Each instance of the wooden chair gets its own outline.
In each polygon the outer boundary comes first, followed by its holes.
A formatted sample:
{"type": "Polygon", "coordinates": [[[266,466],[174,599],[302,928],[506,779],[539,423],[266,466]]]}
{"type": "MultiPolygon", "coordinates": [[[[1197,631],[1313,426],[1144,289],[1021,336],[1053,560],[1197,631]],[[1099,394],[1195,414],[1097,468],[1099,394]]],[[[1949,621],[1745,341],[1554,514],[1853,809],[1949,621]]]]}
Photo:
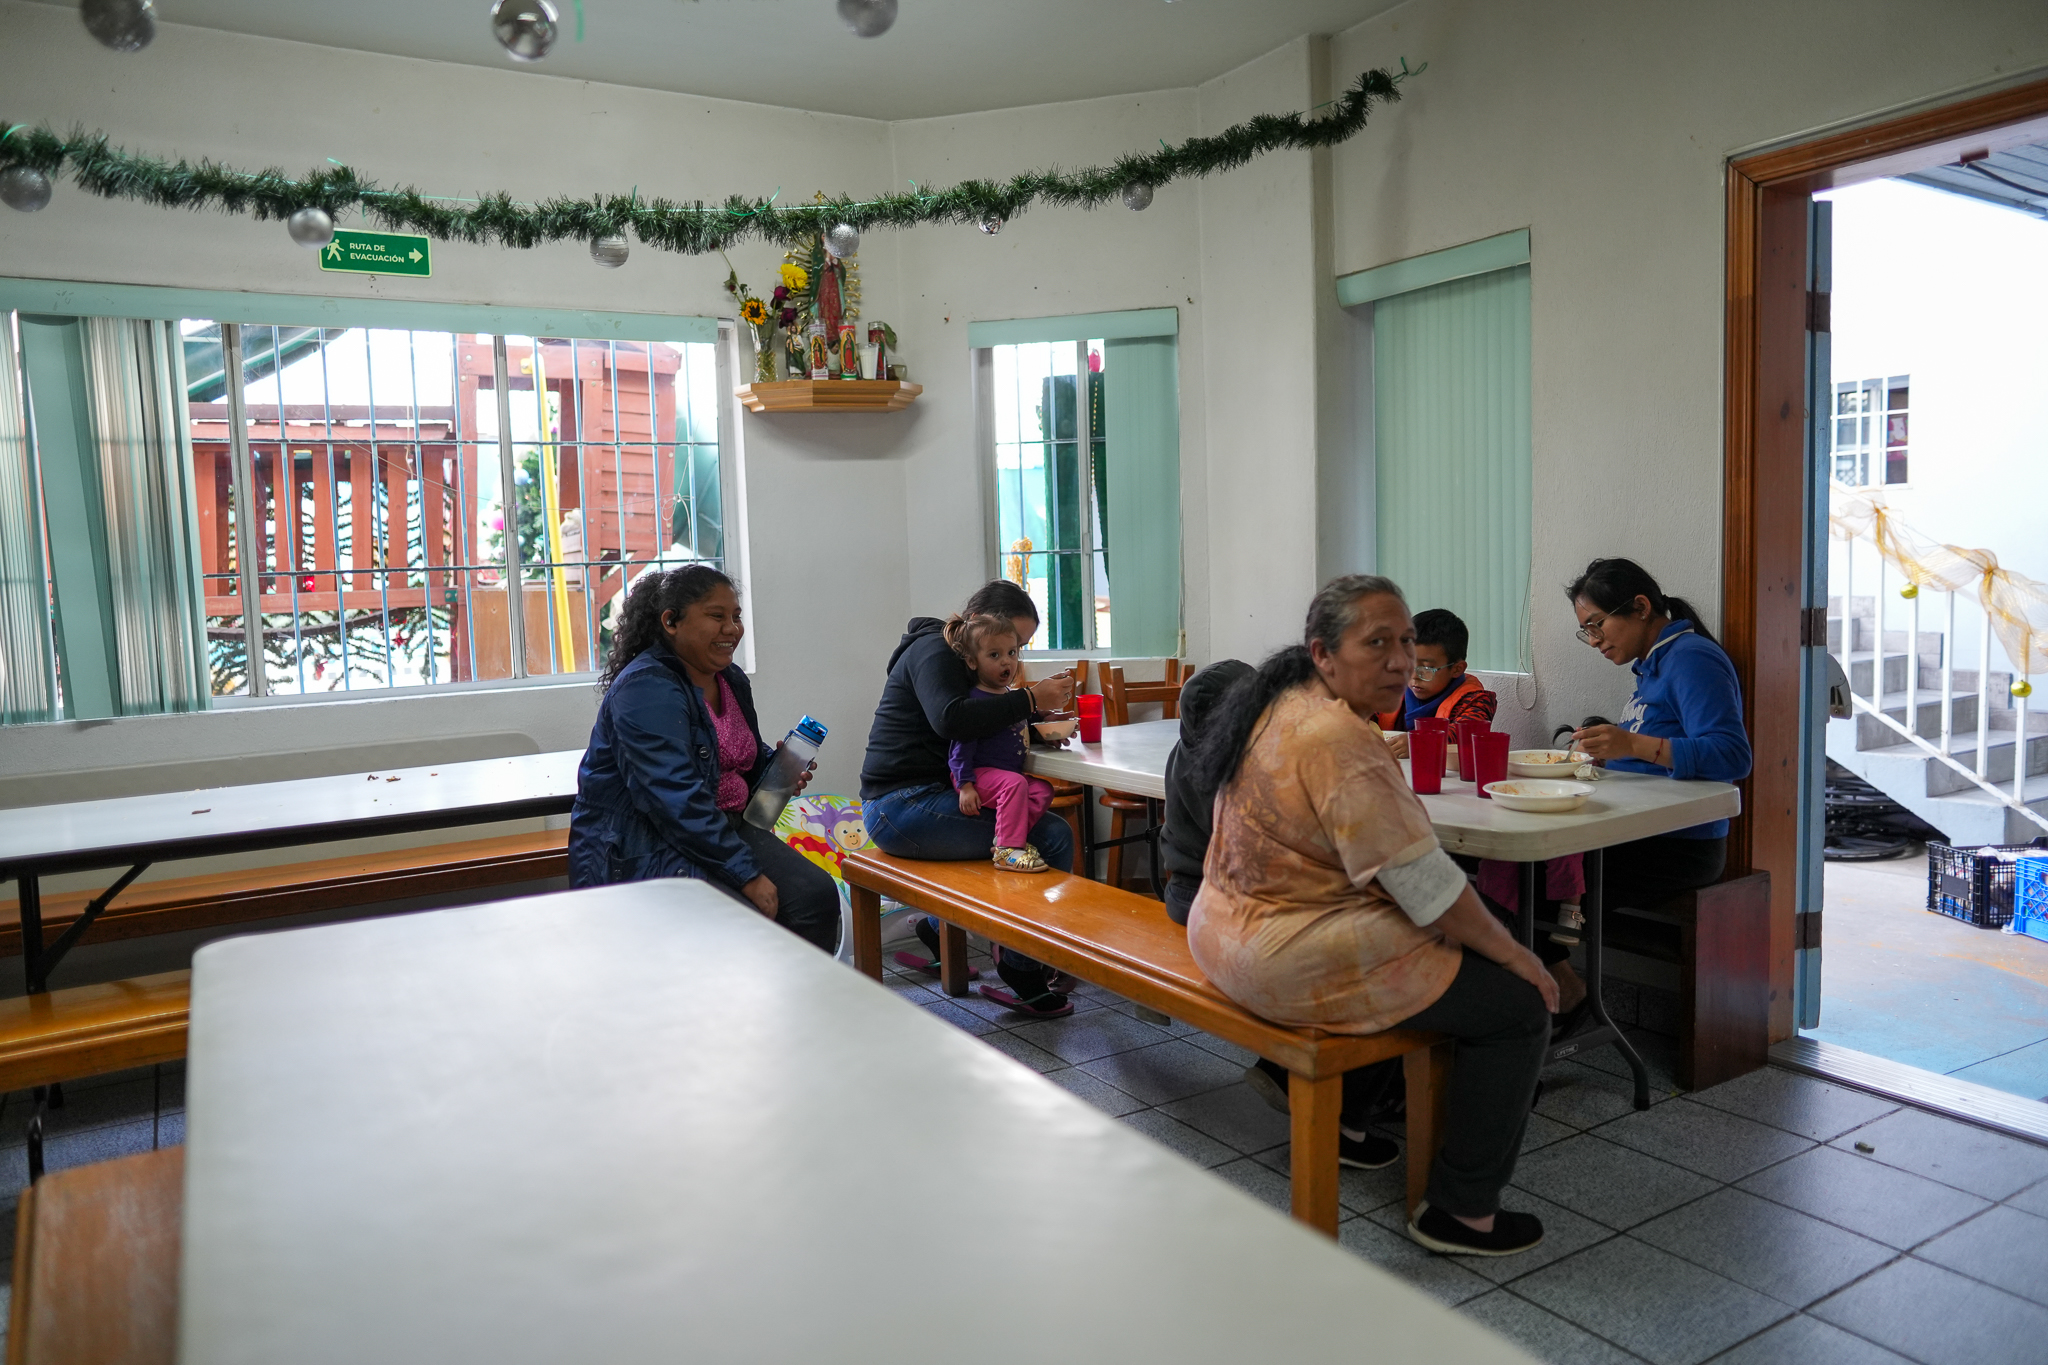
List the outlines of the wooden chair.
{"type": "MultiPolygon", "coordinates": [[[[1102,669],[1103,725],[1118,726],[1130,723],[1129,711],[1133,705],[1160,704],[1163,719],[1178,719],[1178,699],[1183,682],[1181,661],[1167,658],[1161,682],[1127,682],[1122,666],[1107,665],[1102,669]]],[[[1143,796],[1106,790],[1099,799],[1102,806],[1110,811],[1110,843],[1106,850],[1105,880],[1108,885],[1123,887],[1123,845],[1114,841],[1126,837],[1128,817],[1140,813],[1150,822],[1151,805],[1143,796]]],[[[1153,886],[1150,894],[1163,897],[1163,887],[1153,886]]]]}
{"type": "Polygon", "coordinates": [[[1407,1104],[1407,1207],[1411,1214],[1424,1195],[1431,1161],[1441,1142],[1453,1042],[1441,1034],[1404,1030],[1357,1036],[1276,1024],[1245,1011],[1208,981],[1191,956],[1185,932],[1147,898],[1065,874],[1023,876],[999,871],[982,862],[916,862],[864,849],[848,855],[841,864],[852,898],[856,967],[877,981],[881,980],[880,895],[886,894],[941,920],[941,980],[951,996],[967,993],[966,932],[973,931],[1149,1009],[1227,1040],[1281,1066],[1289,1073],[1292,1211],[1295,1218],[1334,1237],[1338,1221],[1339,1123],[1343,1073],[1387,1058],[1403,1057],[1407,1104]]]}
{"type": "MultiPolygon", "coordinates": [[[[1054,791],[1050,810],[1059,814],[1070,826],[1078,859],[1085,866],[1086,860],[1085,851],[1089,845],[1084,829],[1083,788],[1078,784],[1058,779],[1046,779],[1054,791]]],[[[1031,677],[1028,669],[1020,670],[1019,683],[1027,683],[1066,673],[1074,678],[1076,695],[1086,689],[1091,661],[1082,658],[1063,669],[1055,669],[1036,679],[1031,677]]]]}
{"type": "Polygon", "coordinates": [[[182,1200],[183,1147],[172,1147],[58,1172],[24,1190],[19,1204],[6,1358],[8,1365],[172,1365],[176,1352],[182,1200]]]}

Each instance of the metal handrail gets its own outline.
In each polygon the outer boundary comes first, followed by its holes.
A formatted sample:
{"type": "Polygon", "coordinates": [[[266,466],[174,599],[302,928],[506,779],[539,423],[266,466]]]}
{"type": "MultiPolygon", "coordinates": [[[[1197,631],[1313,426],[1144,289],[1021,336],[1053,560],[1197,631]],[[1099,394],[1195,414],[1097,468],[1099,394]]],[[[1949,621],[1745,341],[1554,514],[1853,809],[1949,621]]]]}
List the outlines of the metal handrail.
{"type": "MultiPolygon", "coordinates": [[[[1885,598],[1886,558],[1879,554],[1873,596],[1870,697],[1866,698],[1849,689],[1855,706],[2035,824],[2048,831],[2048,818],[2028,807],[2023,793],[2027,776],[2028,698],[2024,691],[2015,692],[2014,769],[2009,791],[1988,779],[1990,677],[1992,627],[1988,608],[1981,633],[1977,685],[1976,748],[1974,770],[1954,758],[1954,670],[1952,655],[1955,633],[1956,591],[1947,591],[1946,614],[1947,633],[1942,637],[1941,678],[1941,743],[1935,746],[1917,733],[1921,680],[1919,591],[1912,591],[1904,689],[1907,723],[1900,724],[1884,712],[1885,598]]],[[[1845,543],[1841,660],[1846,677],[1855,657],[1855,545],[1861,537],[1836,536],[1845,543]]]]}

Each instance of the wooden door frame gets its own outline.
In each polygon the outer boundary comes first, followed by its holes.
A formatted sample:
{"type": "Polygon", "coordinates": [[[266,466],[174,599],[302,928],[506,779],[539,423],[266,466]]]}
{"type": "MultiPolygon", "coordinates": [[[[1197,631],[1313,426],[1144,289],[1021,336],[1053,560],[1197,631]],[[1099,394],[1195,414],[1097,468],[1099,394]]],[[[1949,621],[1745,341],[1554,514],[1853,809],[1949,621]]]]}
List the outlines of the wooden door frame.
{"type": "Polygon", "coordinates": [[[1744,785],[1743,814],[1730,828],[1729,873],[1762,870],[1772,876],[1770,930],[1771,1040],[1792,1037],[1798,822],[1800,687],[1808,253],[1806,204],[1813,192],[1953,161],[1976,149],[1994,150],[2048,137],[2048,80],[2041,80],[1729,162],[1726,189],[1726,261],[1723,580],[1723,638],[1741,681],[1756,767],[1744,785]]]}

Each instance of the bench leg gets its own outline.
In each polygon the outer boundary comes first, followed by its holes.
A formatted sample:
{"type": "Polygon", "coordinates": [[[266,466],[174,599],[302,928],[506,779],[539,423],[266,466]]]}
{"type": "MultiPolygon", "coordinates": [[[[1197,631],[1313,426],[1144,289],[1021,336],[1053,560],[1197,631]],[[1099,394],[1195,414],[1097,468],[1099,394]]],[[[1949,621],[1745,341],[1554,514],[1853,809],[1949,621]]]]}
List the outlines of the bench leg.
{"type": "Polygon", "coordinates": [[[1456,1042],[1447,1039],[1431,1047],[1406,1053],[1403,1059],[1406,1098],[1407,1154],[1406,1208],[1411,1221],[1426,1194],[1430,1171],[1444,1138],[1450,1074],[1456,1042]]]}
{"type": "Polygon", "coordinates": [[[959,927],[939,920],[941,982],[946,994],[953,997],[964,997],[968,992],[968,951],[966,933],[959,927]]]}
{"type": "Polygon", "coordinates": [[[1289,1085],[1291,1136],[1290,1170],[1293,1218],[1334,1237],[1339,1219],[1338,1182],[1339,1119],[1342,1103],[1342,1075],[1336,1075],[1314,1080],[1290,1072],[1289,1085]]]}
{"type": "Polygon", "coordinates": [[[880,897],[878,892],[849,882],[854,962],[857,970],[879,982],[883,977],[880,922],[880,897]]]}

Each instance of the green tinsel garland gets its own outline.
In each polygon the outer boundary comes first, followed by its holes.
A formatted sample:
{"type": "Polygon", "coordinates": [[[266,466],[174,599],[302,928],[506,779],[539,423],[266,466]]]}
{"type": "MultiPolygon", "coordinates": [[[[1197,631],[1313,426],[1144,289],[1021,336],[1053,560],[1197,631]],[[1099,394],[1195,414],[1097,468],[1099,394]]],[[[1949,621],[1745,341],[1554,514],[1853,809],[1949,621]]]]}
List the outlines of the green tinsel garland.
{"type": "Polygon", "coordinates": [[[77,131],[67,140],[44,127],[11,126],[0,140],[0,168],[19,163],[57,177],[68,162],[75,184],[101,197],[139,200],[165,207],[212,208],[278,221],[310,205],[336,215],[352,207],[386,227],[451,240],[526,248],[550,241],[585,241],[629,231],[648,246],[689,254],[709,253],[757,236],[787,247],[844,221],[861,230],[1014,218],[1034,202],[1091,208],[1117,197],[1132,182],[1156,187],[1237,167],[1268,151],[1333,147],[1363,130],[1372,101],[1397,101],[1400,82],[1411,74],[1403,63],[1401,71],[1369,70],[1320,119],[1301,114],[1259,116],[1214,135],[1119,158],[1113,165],[1072,172],[1036,171],[1002,182],[973,179],[943,190],[893,194],[858,202],[843,196],[822,203],[779,206],[770,199],[729,198],[720,207],[611,195],[519,205],[503,192],[474,201],[448,201],[408,188],[384,191],[343,164],[293,180],[277,168],[251,173],[207,161],[170,163],[110,146],[106,136],[77,131]]]}

